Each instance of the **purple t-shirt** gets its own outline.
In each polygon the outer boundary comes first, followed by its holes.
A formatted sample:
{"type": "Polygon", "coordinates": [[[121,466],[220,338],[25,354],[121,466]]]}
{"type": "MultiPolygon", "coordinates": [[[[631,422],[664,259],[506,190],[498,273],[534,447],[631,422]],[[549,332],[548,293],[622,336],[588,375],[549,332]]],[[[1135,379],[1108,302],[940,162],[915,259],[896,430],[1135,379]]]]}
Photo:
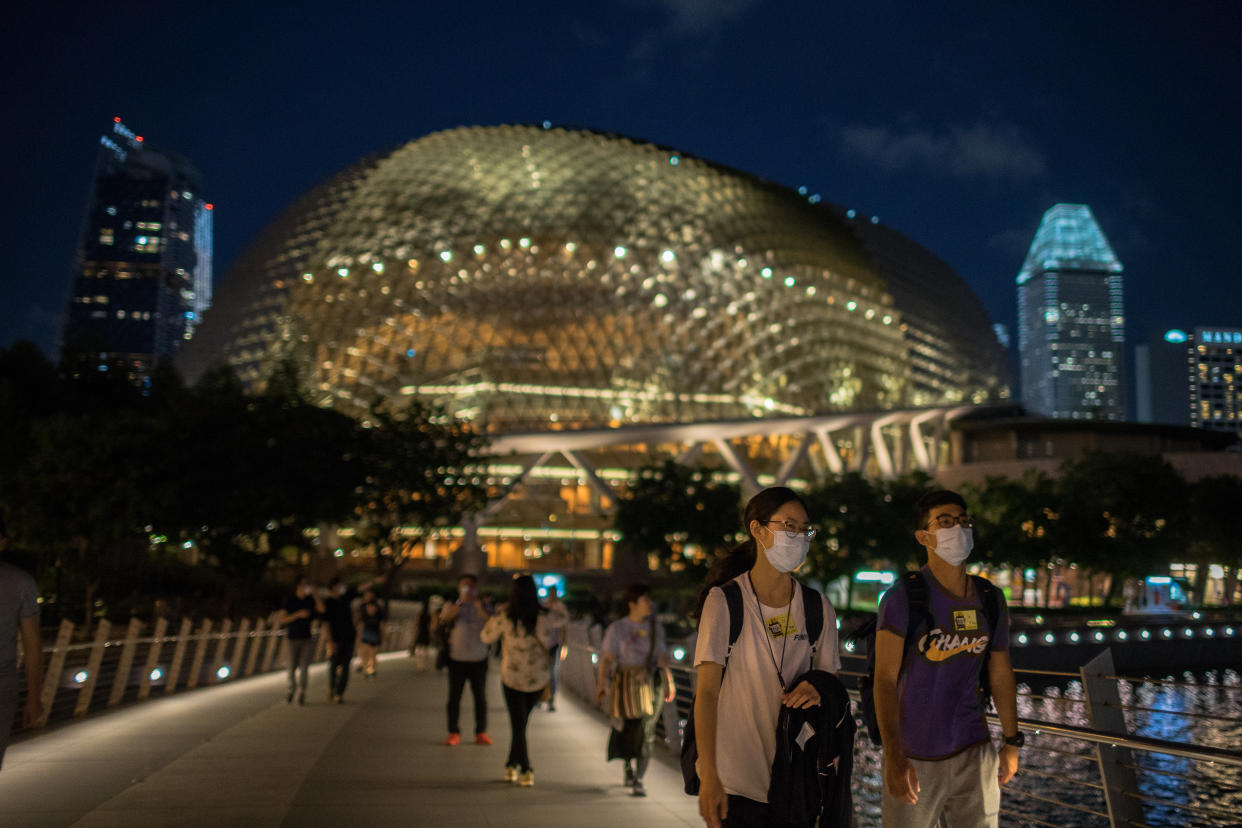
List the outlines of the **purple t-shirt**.
{"type": "MultiPolygon", "coordinates": [[[[908,756],[921,759],[942,759],[990,738],[977,690],[979,671],[984,668],[987,650],[1007,651],[1009,623],[1004,597],[998,592],[1001,609],[995,634],[988,630],[986,617],[972,579],[967,597],[961,600],[942,587],[925,565],[922,571],[927,582],[928,607],[933,623],[933,630],[916,629],[917,642],[908,651],[898,690],[902,734],[908,756]]],[[[903,582],[899,581],[881,600],[877,626],[906,638],[908,605],[903,582]]]]}

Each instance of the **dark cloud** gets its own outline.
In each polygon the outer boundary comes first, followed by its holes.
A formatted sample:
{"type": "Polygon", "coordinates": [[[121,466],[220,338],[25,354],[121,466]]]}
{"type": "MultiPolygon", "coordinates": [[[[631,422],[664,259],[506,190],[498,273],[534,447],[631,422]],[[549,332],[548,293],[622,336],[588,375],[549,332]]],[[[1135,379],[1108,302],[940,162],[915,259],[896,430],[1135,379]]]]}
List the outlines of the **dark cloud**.
{"type": "Polygon", "coordinates": [[[920,128],[897,128],[859,124],[842,127],[839,136],[842,150],[849,156],[864,160],[888,172],[913,172],[958,176],[980,176],[1014,179],[1036,178],[1045,174],[1048,166],[1042,151],[1015,125],[975,123],[969,126],[949,126],[936,130],[920,128]]]}

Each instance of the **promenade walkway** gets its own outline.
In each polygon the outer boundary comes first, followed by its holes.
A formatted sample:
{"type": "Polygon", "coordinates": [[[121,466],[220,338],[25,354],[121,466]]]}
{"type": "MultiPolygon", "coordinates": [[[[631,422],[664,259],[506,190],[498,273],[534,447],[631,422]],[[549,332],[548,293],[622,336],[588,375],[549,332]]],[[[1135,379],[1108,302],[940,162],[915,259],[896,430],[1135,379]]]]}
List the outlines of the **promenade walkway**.
{"type": "MultiPolygon", "coordinates": [[[[621,763],[604,761],[607,722],[601,714],[566,694],[554,712],[535,711],[529,729],[536,785],[526,790],[501,781],[509,734],[496,668],[490,671],[489,727],[495,746],[476,747],[469,738],[456,748],[443,746],[446,681],[442,673],[416,671],[412,659],[396,653],[382,659],[378,678],[366,682],[354,674],[344,706],[327,704],[326,667],[313,667],[307,707],[285,704],[284,675],[267,675],[183,694],[65,725],[10,746],[0,777],[0,826],[127,826],[450,826],[507,828],[567,826],[669,828],[700,825],[695,800],[683,794],[674,758],[660,746],[647,776],[648,797],[635,799],[621,784],[621,763]]],[[[467,697],[463,712],[464,731],[472,731],[473,710],[467,697]]]]}

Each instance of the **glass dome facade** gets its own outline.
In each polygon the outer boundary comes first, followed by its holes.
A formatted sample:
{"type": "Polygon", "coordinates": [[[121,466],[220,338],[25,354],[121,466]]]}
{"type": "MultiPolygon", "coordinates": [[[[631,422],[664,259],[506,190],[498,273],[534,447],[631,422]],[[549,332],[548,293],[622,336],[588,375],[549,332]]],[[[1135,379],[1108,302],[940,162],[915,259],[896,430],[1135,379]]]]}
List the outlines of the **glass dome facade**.
{"type": "Polygon", "coordinates": [[[181,364],[192,378],[214,360],[226,359],[249,386],[259,388],[278,362],[291,358],[317,401],[361,417],[376,399],[423,398],[475,421],[482,430],[504,432],[875,410],[1007,398],[1007,364],[980,303],[946,265],[902,235],[858,226],[849,215],[776,184],[656,145],[589,131],[533,126],[464,127],[430,135],[351,166],[302,197],[263,232],[233,267],[181,364]],[[946,297],[944,322],[914,302],[946,297]]]}

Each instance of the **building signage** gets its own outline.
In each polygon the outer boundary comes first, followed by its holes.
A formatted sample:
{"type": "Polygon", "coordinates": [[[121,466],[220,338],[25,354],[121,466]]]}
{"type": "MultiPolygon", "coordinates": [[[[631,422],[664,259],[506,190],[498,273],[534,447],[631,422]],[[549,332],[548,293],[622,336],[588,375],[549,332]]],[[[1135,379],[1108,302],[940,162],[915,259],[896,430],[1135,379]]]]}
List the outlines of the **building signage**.
{"type": "Polygon", "coordinates": [[[1206,344],[1237,344],[1242,345],[1242,331],[1236,330],[1231,331],[1227,330],[1201,330],[1199,333],[1199,342],[1206,344]]]}

